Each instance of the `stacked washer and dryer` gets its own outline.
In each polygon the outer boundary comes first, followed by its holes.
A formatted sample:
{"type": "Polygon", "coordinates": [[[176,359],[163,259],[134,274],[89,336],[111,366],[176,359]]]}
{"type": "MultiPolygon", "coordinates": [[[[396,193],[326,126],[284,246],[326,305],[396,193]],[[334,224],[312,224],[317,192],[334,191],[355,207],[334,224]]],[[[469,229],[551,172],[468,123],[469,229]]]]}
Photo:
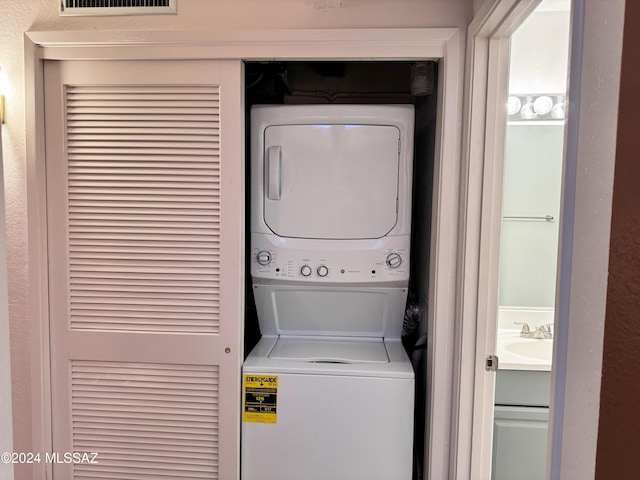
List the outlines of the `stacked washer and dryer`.
{"type": "Polygon", "coordinates": [[[253,106],[251,113],[251,235],[250,255],[252,284],[262,337],[243,365],[242,480],[410,480],[412,475],[414,371],[400,341],[409,281],[409,270],[414,109],[409,105],[325,105],[285,106],[253,106]]]}

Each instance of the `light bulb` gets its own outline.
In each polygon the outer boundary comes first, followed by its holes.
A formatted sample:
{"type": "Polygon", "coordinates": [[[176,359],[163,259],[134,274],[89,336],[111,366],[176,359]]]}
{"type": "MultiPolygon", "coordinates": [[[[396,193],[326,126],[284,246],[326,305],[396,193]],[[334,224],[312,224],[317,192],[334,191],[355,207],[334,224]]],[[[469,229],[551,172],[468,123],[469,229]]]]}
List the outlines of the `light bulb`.
{"type": "Polygon", "coordinates": [[[535,119],[537,116],[532,103],[528,103],[524,105],[523,105],[521,111],[520,109],[520,114],[523,119],[528,120],[535,119]]]}
{"type": "Polygon", "coordinates": [[[559,102],[554,105],[551,111],[551,114],[552,118],[557,119],[564,119],[565,117],[565,112],[566,106],[565,102],[559,102]]]}
{"type": "Polygon", "coordinates": [[[517,113],[520,109],[521,105],[521,102],[519,98],[515,96],[509,96],[508,98],[507,109],[508,115],[513,115],[517,113]]]}
{"type": "Polygon", "coordinates": [[[552,111],[553,105],[553,100],[548,96],[540,96],[533,102],[533,109],[536,114],[541,115],[546,115],[552,111]]]}

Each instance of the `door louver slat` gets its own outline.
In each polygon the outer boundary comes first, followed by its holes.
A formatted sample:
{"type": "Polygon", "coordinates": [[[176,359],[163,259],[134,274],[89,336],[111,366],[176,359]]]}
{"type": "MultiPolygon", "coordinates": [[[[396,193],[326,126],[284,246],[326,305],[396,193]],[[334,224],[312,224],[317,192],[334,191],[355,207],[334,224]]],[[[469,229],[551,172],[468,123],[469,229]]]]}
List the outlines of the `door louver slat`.
{"type": "Polygon", "coordinates": [[[98,464],[74,464],[74,479],[93,478],[125,478],[139,480],[162,478],[206,479],[216,478],[218,443],[217,433],[219,372],[217,366],[202,366],[86,361],[71,361],[73,437],[74,452],[98,452],[98,464]]]}
{"type": "Polygon", "coordinates": [[[185,86],[114,86],[110,87],[68,86],[66,91],[67,111],[69,272],[70,280],[69,304],[71,329],[91,330],[218,333],[219,329],[219,310],[218,306],[220,181],[219,160],[219,96],[217,87],[185,86]],[[102,110],[111,112],[110,120],[104,121],[102,110]],[[149,111],[150,117],[141,114],[149,111]]]}

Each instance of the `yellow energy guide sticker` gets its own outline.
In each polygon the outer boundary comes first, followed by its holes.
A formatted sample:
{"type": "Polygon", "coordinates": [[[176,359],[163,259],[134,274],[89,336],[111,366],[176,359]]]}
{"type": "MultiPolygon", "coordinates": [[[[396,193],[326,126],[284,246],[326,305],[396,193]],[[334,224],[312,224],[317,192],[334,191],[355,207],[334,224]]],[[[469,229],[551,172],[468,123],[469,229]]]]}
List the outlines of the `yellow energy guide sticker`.
{"type": "Polygon", "coordinates": [[[278,376],[264,375],[244,374],[244,407],[243,418],[244,422],[263,423],[273,424],[277,423],[277,406],[278,376]]]}

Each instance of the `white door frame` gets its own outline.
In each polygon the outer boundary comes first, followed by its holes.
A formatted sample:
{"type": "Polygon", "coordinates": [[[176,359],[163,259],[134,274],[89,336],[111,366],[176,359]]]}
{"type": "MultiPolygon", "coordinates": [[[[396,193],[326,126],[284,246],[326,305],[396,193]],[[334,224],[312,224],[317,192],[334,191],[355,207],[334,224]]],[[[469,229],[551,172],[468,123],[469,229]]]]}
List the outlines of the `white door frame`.
{"type": "Polygon", "coordinates": [[[455,478],[488,480],[491,474],[495,372],[485,370],[486,356],[496,354],[496,324],[498,301],[498,279],[502,200],[504,149],[506,126],[506,105],[509,69],[509,40],[512,33],[542,0],[492,0],[484,3],[468,28],[466,59],[462,170],[465,174],[461,203],[461,249],[458,305],[461,325],[460,342],[460,381],[458,395],[458,453],[455,465],[455,478]]]}
{"type": "MultiPolygon", "coordinates": [[[[460,156],[462,52],[460,33],[456,28],[426,28],[418,29],[288,30],[224,32],[111,32],[89,31],[65,32],[28,32],[25,39],[27,138],[28,225],[29,295],[31,304],[32,364],[33,451],[51,452],[51,401],[49,383],[49,368],[46,225],[44,158],[43,92],[43,60],[99,59],[110,60],[176,59],[323,60],[436,60],[440,61],[434,175],[430,279],[429,291],[422,294],[429,300],[426,327],[429,334],[427,353],[427,390],[425,478],[444,479],[450,476],[450,462],[456,457],[457,431],[453,425],[453,392],[458,380],[456,338],[456,270],[460,181],[460,156]]],[[[50,465],[34,465],[33,479],[43,480],[51,475],[50,465]]]]}

